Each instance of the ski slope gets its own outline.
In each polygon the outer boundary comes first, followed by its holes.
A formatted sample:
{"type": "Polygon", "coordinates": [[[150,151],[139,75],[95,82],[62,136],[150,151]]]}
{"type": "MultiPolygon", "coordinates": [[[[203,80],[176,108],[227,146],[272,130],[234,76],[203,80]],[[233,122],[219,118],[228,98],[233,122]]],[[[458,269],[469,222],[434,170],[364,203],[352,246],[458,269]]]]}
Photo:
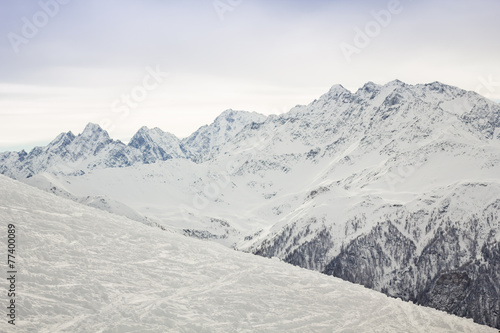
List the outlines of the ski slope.
{"type": "MultiPolygon", "coordinates": [[[[442,312],[389,298],[382,294],[326,275],[285,264],[276,259],[269,259],[231,250],[219,244],[186,237],[73,202],[7,178],[0,175],[0,220],[2,224],[1,247],[7,252],[7,224],[15,224],[17,232],[16,262],[18,271],[16,307],[17,315],[15,327],[7,324],[5,291],[8,287],[6,279],[2,277],[0,285],[2,297],[0,332],[269,332],[498,332],[494,329],[475,324],[470,320],[452,316],[442,312]]],[[[6,274],[6,262],[2,261],[2,274],[6,274]]]]}

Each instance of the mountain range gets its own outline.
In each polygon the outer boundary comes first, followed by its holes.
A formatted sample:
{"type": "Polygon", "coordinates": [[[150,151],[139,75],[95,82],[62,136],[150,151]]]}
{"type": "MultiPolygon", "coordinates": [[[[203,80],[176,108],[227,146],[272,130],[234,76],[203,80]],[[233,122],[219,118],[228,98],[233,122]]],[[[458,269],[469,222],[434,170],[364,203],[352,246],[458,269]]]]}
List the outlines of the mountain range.
{"type": "Polygon", "coordinates": [[[81,134],[63,133],[46,146],[29,151],[0,153],[0,173],[49,192],[151,225],[185,235],[217,242],[229,247],[267,257],[276,257],[288,263],[344,279],[398,298],[473,319],[479,323],[500,329],[500,105],[475,93],[437,82],[411,85],[396,80],[383,85],[369,82],[354,93],[337,84],[325,94],[307,105],[298,105],[285,114],[267,116],[243,111],[226,110],[215,121],[182,140],[157,128],[142,127],[127,144],[112,139],[98,125],[89,124],[81,134]]]}

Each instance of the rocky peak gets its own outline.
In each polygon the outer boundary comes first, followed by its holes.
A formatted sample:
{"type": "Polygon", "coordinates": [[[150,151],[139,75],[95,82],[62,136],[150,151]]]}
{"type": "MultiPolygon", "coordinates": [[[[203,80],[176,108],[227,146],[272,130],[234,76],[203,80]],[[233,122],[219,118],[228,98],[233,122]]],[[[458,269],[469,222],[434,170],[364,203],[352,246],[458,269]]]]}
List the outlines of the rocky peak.
{"type": "Polygon", "coordinates": [[[375,91],[380,90],[381,86],[372,82],[373,81],[370,81],[365,84],[364,84],[362,88],[359,89],[358,92],[366,92],[371,93],[375,91]]]}
{"type": "Polygon", "coordinates": [[[75,138],[75,135],[70,131],[68,132],[64,132],[58,135],[49,145],[49,147],[55,147],[66,146],[70,144],[75,138]]]}
{"type": "Polygon", "coordinates": [[[346,94],[350,95],[351,93],[350,91],[345,88],[341,85],[340,84],[336,84],[331,87],[327,94],[323,95],[331,98],[337,98],[342,95],[346,94]]]}
{"type": "Polygon", "coordinates": [[[90,139],[101,139],[108,140],[110,139],[109,134],[98,125],[93,123],[88,123],[85,128],[84,130],[78,137],[89,140],[90,139]]]}
{"type": "Polygon", "coordinates": [[[407,84],[403,82],[398,79],[394,79],[396,80],[393,80],[387,83],[385,86],[391,87],[395,86],[393,87],[403,87],[407,85],[407,84]]]}
{"type": "Polygon", "coordinates": [[[219,115],[212,124],[201,127],[190,136],[182,140],[182,145],[188,156],[195,160],[206,158],[213,151],[217,150],[223,145],[232,139],[248,125],[255,123],[263,123],[267,118],[266,116],[255,112],[239,111],[228,109],[219,115]]]}
{"type": "Polygon", "coordinates": [[[174,135],[164,131],[157,127],[150,129],[143,125],[132,138],[127,146],[140,150],[143,156],[143,162],[148,164],[153,163],[159,160],[163,161],[172,158],[184,158],[185,156],[180,147],[180,140],[174,135]]]}

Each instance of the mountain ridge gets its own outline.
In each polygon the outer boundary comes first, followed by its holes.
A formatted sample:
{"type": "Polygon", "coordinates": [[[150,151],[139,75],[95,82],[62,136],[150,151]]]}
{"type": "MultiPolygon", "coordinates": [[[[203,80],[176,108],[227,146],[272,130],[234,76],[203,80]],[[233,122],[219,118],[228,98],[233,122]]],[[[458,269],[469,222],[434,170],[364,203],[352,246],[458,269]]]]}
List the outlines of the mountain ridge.
{"type": "MultiPolygon", "coordinates": [[[[162,143],[145,140],[137,147],[151,147],[142,151],[116,142],[114,153],[123,152],[123,164],[107,149],[103,148],[90,160],[97,166],[84,171],[73,166],[62,172],[40,168],[28,179],[18,178],[29,184],[83,202],[99,203],[104,198],[109,202],[101,208],[183,234],[217,242],[229,247],[267,257],[277,257],[286,262],[358,283],[389,295],[457,314],[494,327],[500,326],[499,283],[500,278],[495,269],[500,261],[498,199],[500,195],[500,106],[475,93],[437,82],[411,85],[396,80],[383,85],[368,82],[353,93],[338,85],[307,105],[298,105],[285,114],[265,116],[227,111],[216,121],[199,129],[188,139],[173,139],[185,156],[163,159],[159,149],[162,143]],[[144,162],[145,151],[151,153],[155,162],[144,162]],[[453,291],[449,302],[445,297],[446,288],[453,291]]],[[[0,155],[0,172],[7,172],[14,161],[28,158],[25,153],[11,156],[0,155]]],[[[101,141],[97,140],[87,151],[95,151],[101,141]]]]}
{"type": "Polygon", "coordinates": [[[163,131],[157,127],[150,129],[144,126],[136,132],[127,145],[118,140],[111,139],[108,133],[95,123],[88,123],[82,132],[76,136],[71,131],[61,133],[46,146],[33,148],[28,154],[23,150],[19,152],[8,152],[0,153],[0,174],[5,174],[14,178],[27,178],[41,172],[68,172],[65,170],[79,168],[71,172],[85,173],[95,168],[118,167],[126,167],[138,163],[148,164],[175,158],[189,158],[195,161],[209,153],[213,146],[235,135],[245,126],[267,117],[254,112],[226,110],[214,120],[212,124],[203,126],[187,138],[180,140],[174,135],[163,131]],[[234,123],[235,129],[231,127],[230,123],[234,123]],[[223,129],[222,123],[228,125],[223,129]],[[211,142],[219,140],[215,143],[211,142]]]}

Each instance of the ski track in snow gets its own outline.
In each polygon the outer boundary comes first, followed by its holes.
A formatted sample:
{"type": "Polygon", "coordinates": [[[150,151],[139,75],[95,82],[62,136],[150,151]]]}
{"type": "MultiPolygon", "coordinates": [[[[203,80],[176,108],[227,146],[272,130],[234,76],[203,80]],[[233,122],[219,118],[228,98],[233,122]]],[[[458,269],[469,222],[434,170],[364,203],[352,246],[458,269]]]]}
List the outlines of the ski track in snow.
{"type": "MultiPolygon", "coordinates": [[[[476,324],[470,320],[456,317],[428,308],[413,305],[338,279],[283,263],[276,259],[268,259],[231,250],[219,244],[188,238],[96,209],[84,206],[0,176],[0,219],[4,231],[10,222],[16,226],[18,277],[16,307],[18,311],[15,327],[6,323],[5,306],[1,307],[0,332],[292,332],[497,332],[497,330],[476,324]]],[[[2,248],[6,249],[6,232],[2,232],[2,248]]],[[[7,288],[7,282],[3,278],[0,286],[4,292],[7,288]]],[[[1,271],[6,272],[5,261],[1,271]]]]}

